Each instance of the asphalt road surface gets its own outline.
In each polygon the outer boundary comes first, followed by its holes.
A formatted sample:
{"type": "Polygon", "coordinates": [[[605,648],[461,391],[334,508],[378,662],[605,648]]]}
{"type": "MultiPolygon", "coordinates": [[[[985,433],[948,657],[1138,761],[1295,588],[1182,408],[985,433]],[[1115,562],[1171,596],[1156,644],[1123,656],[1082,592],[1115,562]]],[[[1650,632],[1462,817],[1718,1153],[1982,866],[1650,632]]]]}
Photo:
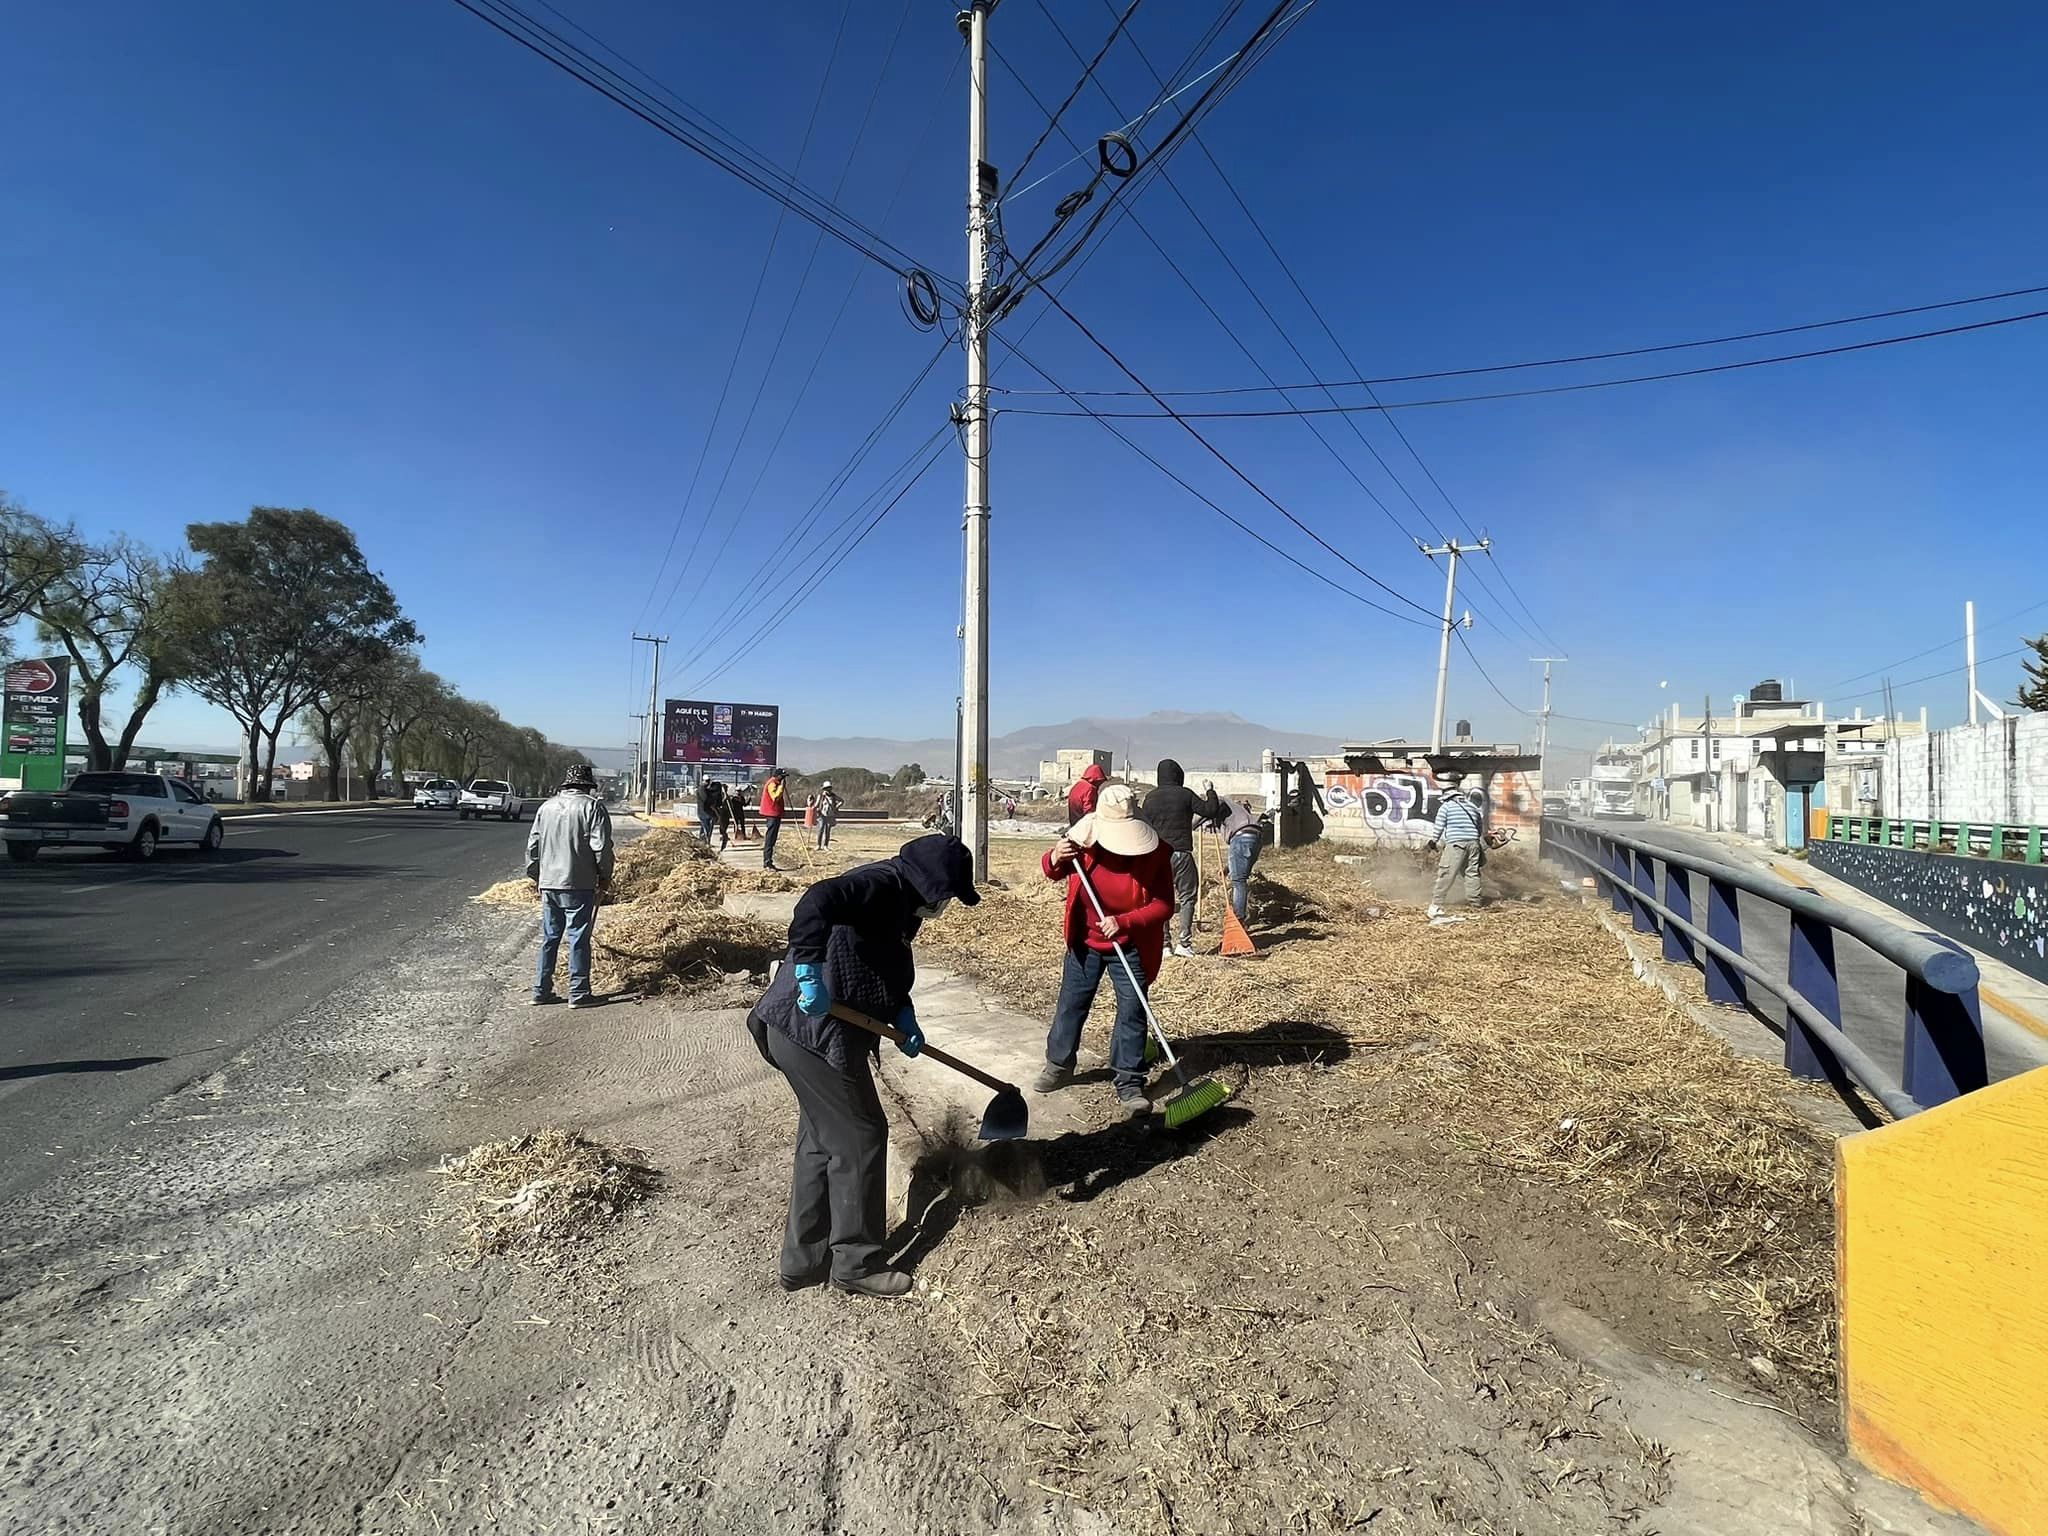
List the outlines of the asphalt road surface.
{"type": "Polygon", "coordinates": [[[264,1031],[304,1019],[309,1008],[355,976],[379,968],[408,937],[490,883],[518,875],[530,822],[458,821],[453,812],[391,810],[228,819],[226,843],[218,857],[168,850],[146,866],[97,850],[49,850],[35,864],[0,863],[0,1015],[7,1023],[0,1056],[0,1192],[11,1198],[112,1138],[142,1108],[203,1076],[264,1031]]]}
{"type": "MultiPolygon", "coordinates": [[[[1906,1011],[1904,972],[1848,934],[1838,932],[1834,939],[1844,1030],[1896,1079],[1903,1071],[1906,1011]]],[[[1762,847],[1753,852],[1692,830],[1652,821],[1601,822],[1599,827],[1689,855],[1772,874],[1762,847]]],[[[1743,891],[1738,897],[1744,955],[1776,976],[1787,974],[1791,924],[1786,910],[1765,899],[1743,891]]],[[[2037,1046],[2018,1037],[1995,1016],[1985,1017],[1986,1064],[1993,1082],[2040,1065],[2037,1046]]],[[[1761,987],[1748,988],[1753,1009],[1783,1034],[1784,1006],[1761,987]]],[[[1704,927],[1707,908],[1707,881],[1695,875],[1691,890],[1695,921],[1704,927]]],[[[1902,924],[1915,932],[1927,932],[1924,926],[1907,920],[1902,924]]]]}

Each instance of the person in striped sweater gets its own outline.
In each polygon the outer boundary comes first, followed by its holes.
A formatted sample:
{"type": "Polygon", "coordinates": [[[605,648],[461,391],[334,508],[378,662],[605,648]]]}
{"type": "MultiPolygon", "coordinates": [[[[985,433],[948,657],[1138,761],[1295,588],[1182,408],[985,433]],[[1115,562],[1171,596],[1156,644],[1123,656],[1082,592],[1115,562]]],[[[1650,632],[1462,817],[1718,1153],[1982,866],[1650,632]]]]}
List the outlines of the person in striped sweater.
{"type": "Polygon", "coordinates": [[[1439,862],[1427,915],[1432,920],[1443,917],[1443,904],[1454,882],[1462,878],[1465,903],[1475,908],[1482,904],[1481,863],[1483,811],[1460,785],[1445,788],[1434,827],[1434,841],[1440,848],[1439,862]]]}

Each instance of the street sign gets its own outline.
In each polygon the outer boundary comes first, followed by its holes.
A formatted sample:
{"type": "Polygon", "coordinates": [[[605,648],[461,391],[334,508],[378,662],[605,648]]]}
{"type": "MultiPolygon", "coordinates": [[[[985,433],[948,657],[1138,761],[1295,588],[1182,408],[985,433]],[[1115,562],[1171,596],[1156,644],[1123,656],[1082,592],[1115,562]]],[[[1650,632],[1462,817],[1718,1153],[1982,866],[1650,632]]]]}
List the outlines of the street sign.
{"type": "Polygon", "coordinates": [[[768,767],[776,765],[779,735],[779,706],[672,699],[665,701],[662,761],[669,763],[768,767]]]}
{"type": "Polygon", "coordinates": [[[66,657],[21,660],[7,667],[0,679],[0,780],[19,780],[23,788],[55,790],[63,786],[69,693],[69,663],[66,657]]]}

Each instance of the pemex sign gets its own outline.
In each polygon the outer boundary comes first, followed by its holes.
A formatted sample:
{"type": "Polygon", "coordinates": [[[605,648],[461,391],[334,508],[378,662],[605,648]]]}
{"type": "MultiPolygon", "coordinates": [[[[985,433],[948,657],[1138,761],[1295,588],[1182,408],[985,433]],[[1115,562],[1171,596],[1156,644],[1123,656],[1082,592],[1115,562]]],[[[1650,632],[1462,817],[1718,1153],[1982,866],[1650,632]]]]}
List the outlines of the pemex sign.
{"type": "Polygon", "coordinates": [[[8,665],[0,679],[0,784],[17,783],[27,789],[61,789],[64,775],[69,689],[69,662],[67,657],[25,659],[8,665]]]}

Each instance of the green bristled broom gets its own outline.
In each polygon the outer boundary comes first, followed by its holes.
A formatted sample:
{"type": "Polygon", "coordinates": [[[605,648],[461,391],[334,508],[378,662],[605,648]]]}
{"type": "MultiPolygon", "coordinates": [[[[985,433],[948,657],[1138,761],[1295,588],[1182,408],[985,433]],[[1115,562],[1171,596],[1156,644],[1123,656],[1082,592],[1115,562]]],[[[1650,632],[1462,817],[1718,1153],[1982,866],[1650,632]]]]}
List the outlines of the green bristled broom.
{"type": "MultiPolygon", "coordinates": [[[[1150,1004],[1147,991],[1125,948],[1119,941],[1112,939],[1114,949],[1140,999],[1152,1037],[1181,1086],[1181,1091],[1168,1100],[1163,1112],[1164,1123],[1170,1129],[1177,1129],[1226,1102],[1233,1092],[1229,1086],[1213,1078],[1189,1082],[1150,1004]]],[[[1107,915],[1086,873],[1077,860],[1074,870],[1099,920],[1105,920],[1107,915]]]]}

